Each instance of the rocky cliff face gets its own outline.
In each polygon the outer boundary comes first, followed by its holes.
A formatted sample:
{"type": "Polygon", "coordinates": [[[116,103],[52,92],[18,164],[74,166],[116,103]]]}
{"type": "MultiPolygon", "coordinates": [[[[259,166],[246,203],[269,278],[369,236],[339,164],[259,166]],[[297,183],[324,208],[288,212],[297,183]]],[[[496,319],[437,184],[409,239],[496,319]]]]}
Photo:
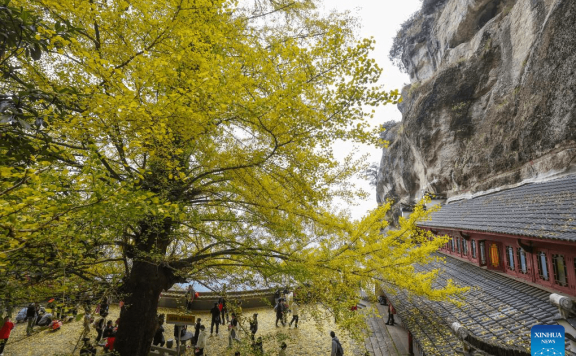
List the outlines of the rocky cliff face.
{"type": "Polygon", "coordinates": [[[576,0],[424,0],[422,9],[399,32],[394,53],[410,74],[411,84],[403,89],[404,102],[398,106],[403,115],[403,121],[386,123],[383,138],[390,142],[389,148],[384,149],[377,188],[377,200],[382,202],[391,197],[396,203],[409,203],[420,198],[424,192],[453,196],[481,191],[516,183],[526,179],[571,169],[576,163],[576,0]]]}

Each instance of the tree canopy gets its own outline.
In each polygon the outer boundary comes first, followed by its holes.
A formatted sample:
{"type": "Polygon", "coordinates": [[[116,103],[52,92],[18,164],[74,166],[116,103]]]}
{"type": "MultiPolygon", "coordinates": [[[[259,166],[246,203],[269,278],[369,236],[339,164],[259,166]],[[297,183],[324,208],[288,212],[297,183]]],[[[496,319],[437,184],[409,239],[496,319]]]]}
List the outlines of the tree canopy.
{"type": "Polygon", "coordinates": [[[341,140],[383,145],[369,123],[372,107],[399,101],[398,91],[387,92],[376,83],[382,71],[370,56],[375,41],[356,38],[352,19],[346,14],[320,12],[315,1],[255,1],[251,3],[215,0],[133,0],[129,1],[13,0],[12,9],[23,8],[43,24],[29,27],[30,33],[19,42],[1,44],[2,49],[12,46],[11,59],[3,49],[0,60],[14,64],[11,77],[1,84],[10,101],[22,94],[22,86],[37,93],[20,119],[36,126],[3,119],[0,133],[26,143],[26,150],[12,143],[0,145],[0,156],[18,151],[12,160],[0,160],[0,272],[15,285],[46,286],[47,281],[62,280],[66,288],[113,288],[124,294],[127,308],[122,312],[117,342],[120,355],[146,355],[153,335],[159,293],[188,278],[210,285],[225,278],[232,284],[283,283],[287,280],[306,288],[340,318],[343,325],[352,325],[357,319],[347,311],[360,286],[375,282],[398,286],[435,299],[446,298],[458,288],[433,289],[434,274],[417,274],[411,264],[426,261],[444,242],[416,229],[415,220],[427,214],[420,206],[412,217],[384,233],[386,204],[357,222],[330,207],[334,197],[350,200],[358,193],[349,185],[349,178],[365,169],[365,163],[349,157],[342,161],[333,153],[333,145],[341,140]]]}

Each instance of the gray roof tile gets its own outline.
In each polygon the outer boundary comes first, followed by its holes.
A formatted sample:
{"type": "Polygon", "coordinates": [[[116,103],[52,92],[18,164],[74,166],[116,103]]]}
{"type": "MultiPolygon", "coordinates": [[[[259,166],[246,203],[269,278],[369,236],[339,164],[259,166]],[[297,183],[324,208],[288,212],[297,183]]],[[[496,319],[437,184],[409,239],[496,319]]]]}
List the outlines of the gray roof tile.
{"type": "Polygon", "coordinates": [[[422,222],[418,225],[429,227],[468,230],[544,238],[576,241],[576,175],[573,175],[542,183],[531,183],[514,188],[470,199],[457,201],[445,205],[438,211],[432,214],[430,220],[422,222]]]}
{"type": "Polygon", "coordinates": [[[542,290],[460,260],[446,256],[446,263],[435,262],[425,266],[415,266],[418,270],[425,271],[437,268],[443,270],[435,286],[439,287],[444,285],[448,279],[452,279],[457,285],[472,287],[464,296],[461,307],[445,302],[431,301],[423,297],[413,296],[402,290],[389,298],[405,324],[423,348],[427,355],[457,355],[455,348],[460,346],[450,327],[452,322],[457,321],[478,337],[488,340],[497,340],[503,346],[515,346],[530,351],[530,329],[532,325],[543,323],[552,324],[557,309],[548,302],[549,293],[542,290]]]}

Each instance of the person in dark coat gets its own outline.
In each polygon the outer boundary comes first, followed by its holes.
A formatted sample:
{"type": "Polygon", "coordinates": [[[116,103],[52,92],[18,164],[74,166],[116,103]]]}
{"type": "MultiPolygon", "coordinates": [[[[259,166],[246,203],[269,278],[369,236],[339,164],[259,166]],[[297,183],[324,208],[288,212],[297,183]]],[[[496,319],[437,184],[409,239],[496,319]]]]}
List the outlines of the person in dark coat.
{"type": "Polygon", "coordinates": [[[164,320],[160,319],[158,322],[158,324],[153,340],[153,345],[157,346],[158,345],[162,346],[163,347],[165,343],[165,339],[163,334],[165,330],[163,326],[164,320]]]}
{"type": "Polygon", "coordinates": [[[395,324],[394,319],[394,314],[396,314],[395,308],[393,307],[391,303],[388,303],[388,311],[389,315],[388,320],[385,325],[389,325],[393,326],[395,324]]]}
{"type": "Polygon", "coordinates": [[[274,309],[276,312],[276,320],[275,324],[277,328],[278,326],[278,321],[281,321],[282,325],[285,326],[284,317],[285,310],[285,306],[283,298],[280,298],[274,309]]]}
{"type": "Polygon", "coordinates": [[[179,339],[186,335],[187,331],[187,325],[180,325],[176,324],[175,326],[174,324],[174,336],[177,347],[178,346],[180,342],[184,345],[185,345],[186,341],[179,341],[179,339]]]}
{"type": "Polygon", "coordinates": [[[100,308],[99,313],[101,317],[107,317],[109,313],[109,309],[108,298],[106,297],[105,296],[100,305],[100,308]]]}
{"type": "Polygon", "coordinates": [[[108,320],[106,326],[106,327],[103,332],[103,337],[106,338],[110,337],[114,332],[113,320],[108,320]]]}
{"type": "Polygon", "coordinates": [[[38,316],[38,308],[39,310],[37,303],[31,303],[28,307],[26,317],[28,322],[26,331],[28,336],[30,336],[33,331],[33,328],[36,323],[36,320],[38,316]]]}
{"type": "Polygon", "coordinates": [[[99,342],[102,338],[103,333],[105,326],[104,324],[105,318],[102,317],[96,322],[95,327],[95,328],[97,332],[96,342],[99,342]]]}
{"type": "Polygon", "coordinates": [[[216,326],[216,335],[218,335],[220,320],[220,310],[218,307],[218,303],[214,303],[213,307],[210,311],[212,317],[211,320],[211,331],[210,335],[214,334],[213,333],[214,325],[216,326]]]}
{"type": "Polygon", "coordinates": [[[229,330],[229,346],[231,349],[233,341],[233,340],[240,341],[237,337],[237,333],[236,332],[238,325],[238,320],[236,317],[235,313],[232,313],[232,317],[230,321],[229,330]]]}
{"type": "Polygon", "coordinates": [[[192,345],[195,345],[198,340],[198,337],[200,332],[201,322],[201,318],[198,318],[194,327],[195,328],[195,332],[192,341],[192,345]]]}

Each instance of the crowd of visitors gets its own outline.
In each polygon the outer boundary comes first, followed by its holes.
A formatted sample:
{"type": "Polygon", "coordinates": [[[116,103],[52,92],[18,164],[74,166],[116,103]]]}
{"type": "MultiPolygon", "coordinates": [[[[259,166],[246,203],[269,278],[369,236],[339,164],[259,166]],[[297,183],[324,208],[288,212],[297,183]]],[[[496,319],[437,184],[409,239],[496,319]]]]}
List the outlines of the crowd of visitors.
{"type": "MultiPolygon", "coordinates": [[[[217,336],[219,335],[220,326],[227,325],[228,335],[228,347],[233,348],[235,342],[240,342],[239,333],[241,326],[241,321],[238,315],[234,312],[229,312],[229,306],[225,297],[220,297],[213,305],[210,311],[210,335],[207,334],[206,326],[202,324],[202,319],[199,317],[194,325],[194,333],[191,340],[194,355],[205,355],[209,337],[217,336]]],[[[277,322],[281,321],[282,325],[292,327],[292,323],[297,329],[299,318],[299,307],[295,301],[289,304],[287,294],[278,293],[279,297],[275,298],[276,304],[274,307],[277,317],[277,322]],[[287,318],[290,311],[292,314],[292,320],[288,323],[287,318]]],[[[254,313],[248,321],[249,325],[249,332],[252,344],[253,351],[258,355],[264,355],[263,339],[260,337],[256,338],[256,334],[259,330],[258,325],[258,314],[254,313]]],[[[163,334],[165,330],[163,325],[164,321],[163,316],[160,314],[152,345],[163,347],[165,345],[170,346],[171,340],[166,341],[163,334]]],[[[186,310],[191,312],[193,300],[199,296],[192,287],[188,287],[186,294],[186,310]]],[[[179,334],[182,338],[186,333],[186,325],[175,325],[174,330],[174,338],[177,344],[179,334]]],[[[280,346],[278,355],[287,355],[287,344],[283,342],[280,346]]],[[[235,355],[240,355],[240,351],[236,351],[235,355]]]]}
{"type": "MultiPolygon", "coordinates": [[[[97,354],[96,346],[103,347],[104,351],[108,353],[114,350],[114,344],[118,328],[119,320],[114,321],[107,318],[109,311],[109,301],[105,296],[96,307],[92,315],[90,305],[84,305],[82,344],[79,354],[87,356],[97,354]],[[95,344],[92,344],[90,335],[92,327],[96,330],[95,344]]],[[[61,309],[56,312],[52,298],[47,305],[48,312],[37,303],[31,303],[25,310],[25,318],[27,335],[32,335],[35,326],[49,326],[51,330],[57,330],[62,327],[63,321],[69,321],[68,313],[75,314],[75,311],[61,309]]],[[[234,348],[234,342],[240,342],[239,332],[241,328],[241,320],[234,310],[229,314],[227,302],[224,297],[220,297],[210,311],[211,320],[210,335],[212,338],[215,326],[217,337],[219,332],[219,326],[227,324],[228,334],[228,348],[234,348]]],[[[279,327],[278,322],[285,326],[298,328],[300,309],[299,305],[294,301],[290,300],[287,293],[281,293],[275,299],[276,303],[274,309],[276,316],[275,326],[279,327]],[[288,322],[288,313],[292,313],[292,319],[288,322]]],[[[189,333],[191,340],[191,347],[194,355],[205,356],[207,351],[208,337],[206,327],[202,323],[202,319],[198,318],[195,323],[193,336],[189,333]]],[[[256,335],[259,330],[258,319],[258,314],[254,313],[248,321],[249,327],[248,331],[253,351],[256,355],[264,355],[264,347],[262,337],[256,335]]],[[[154,346],[171,347],[174,341],[165,339],[164,314],[158,316],[158,320],[152,343],[154,346]]],[[[9,317],[5,317],[0,330],[0,356],[3,356],[4,348],[15,325],[9,317]]],[[[343,355],[343,348],[335,334],[331,332],[331,356],[338,356],[343,355]]],[[[187,326],[177,324],[174,328],[174,336],[177,346],[180,339],[187,334],[187,326]]],[[[192,301],[199,295],[190,287],[186,295],[187,300],[186,309],[190,312],[192,301]]],[[[278,351],[279,356],[288,356],[288,344],[282,342],[278,351]]],[[[388,323],[393,324],[394,309],[390,306],[388,323]]],[[[235,355],[240,355],[240,351],[236,351],[235,355]]],[[[185,341],[181,343],[185,346],[185,341]]]]}

